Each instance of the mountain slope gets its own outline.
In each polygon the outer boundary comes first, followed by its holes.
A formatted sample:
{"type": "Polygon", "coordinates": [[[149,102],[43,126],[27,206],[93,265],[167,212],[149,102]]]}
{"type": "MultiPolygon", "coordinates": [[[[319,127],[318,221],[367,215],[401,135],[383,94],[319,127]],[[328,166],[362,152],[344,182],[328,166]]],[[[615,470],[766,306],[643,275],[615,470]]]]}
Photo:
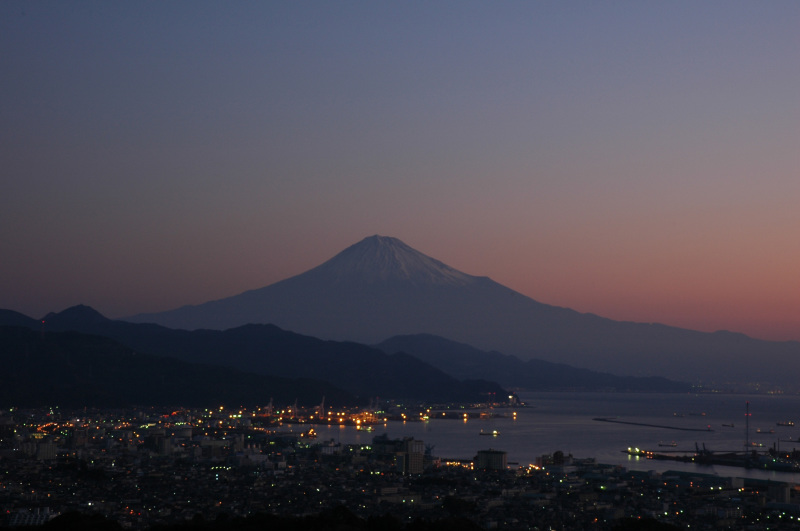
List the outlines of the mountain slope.
{"type": "Polygon", "coordinates": [[[289,330],[328,339],[349,340],[373,344],[388,337],[424,333],[442,336],[488,351],[497,350],[526,359],[535,358],[624,375],[657,376],[692,382],[735,382],[758,381],[795,386],[793,374],[800,370],[800,342],[763,342],[732,332],[704,333],[656,324],[622,322],[543,304],[486,278],[464,274],[416,251],[394,238],[371,236],[354,245],[314,269],[269,286],[224,299],[161,313],[135,316],[131,320],[181,328],[227,328],[248,323],[272,323],[289,330]]]}
{"type": "Polygon", "coordinates": [[[40,321],[31,318],[21,313],[12,310],[0,309],[0,326],[21,326],[33,329],[40,325],[40,321]]]}
{"type": "Polygon", "coordinates": [[[484,378],[496,381],[504,386],[532,391],[551,391],[570,390],[593,391],[684,392],[690,391],[690,385],[657,377],[625,377],[534,359],[523,361],[516,357],[496,352],[486,352],[467,345],[428,334],[391,337],[375,346],[386,352],[406,352],[460,379],[484,378]]]}
{"type": "Polygon", "coordinates": [[[189,363],[172,358],[151,356],[135,352],[108,338],[74,332],[49,332],[45,334],[23,327],[0,326],[0,363],[4,369],[0,373],[0,404],[27,407],[57,404],[63,407],[178,405],[190,407],[211,407],[221,405],[265,405],[272,397],[277,403],[290,404],[296,400],[305,405],[317,404],[324,395],[331,404],[351,405],[357,403],[354,397],[325,382],[249,374],[229,368],[189,363]]]}

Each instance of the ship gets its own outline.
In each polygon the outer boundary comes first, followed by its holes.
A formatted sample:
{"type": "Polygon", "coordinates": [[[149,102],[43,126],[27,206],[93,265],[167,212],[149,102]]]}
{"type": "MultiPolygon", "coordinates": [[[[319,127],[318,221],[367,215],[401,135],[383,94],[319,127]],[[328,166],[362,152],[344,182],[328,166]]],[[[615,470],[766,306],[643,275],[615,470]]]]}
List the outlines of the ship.
{"type": "Polygon", "coordinates": [[[794,422],[792,421],[780,421],[782,422],[777,422],[777,426],[793,427],[794,426],[794,422]]]}

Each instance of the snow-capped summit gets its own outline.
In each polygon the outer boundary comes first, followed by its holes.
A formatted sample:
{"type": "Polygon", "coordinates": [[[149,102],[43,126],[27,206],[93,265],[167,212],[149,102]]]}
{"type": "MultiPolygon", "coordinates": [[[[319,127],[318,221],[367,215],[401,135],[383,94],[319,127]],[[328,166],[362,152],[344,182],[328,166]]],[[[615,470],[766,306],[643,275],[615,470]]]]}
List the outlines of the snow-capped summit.
{"type": "Polygon", "coordinates": [[[471,319],[481,318],[485,308],[495,306],[498,302],[490,300],[494,295],[519,295],[485,277],[468,275],[420,252],[393,237],[374,235],[348,247],[324,263],[305,272],[268,286],[223,299],[155,314],[141,314],[127,319],[136,322],[151,322],[174,328],[200,328],[223,329],[250,323],[270,323],[285,329],[327,339],[376,342],[401,332],[435,331],[437,320],[458,321],[458,326],[475,327],[458,316],[465,311],[471,319]]]}
{"type": "Polygon", "coordinates": [[[308,273],[326,275],[333,279],[343,280],[357,277],[360,281],[371,283],[376,282],[407,281],[417,285],[436,284],[467,285],[475,281],[476,277],[461,272],[412,248],[397,238],[385,236],[375,235],[366,238],[344,250],[308,273]]]}

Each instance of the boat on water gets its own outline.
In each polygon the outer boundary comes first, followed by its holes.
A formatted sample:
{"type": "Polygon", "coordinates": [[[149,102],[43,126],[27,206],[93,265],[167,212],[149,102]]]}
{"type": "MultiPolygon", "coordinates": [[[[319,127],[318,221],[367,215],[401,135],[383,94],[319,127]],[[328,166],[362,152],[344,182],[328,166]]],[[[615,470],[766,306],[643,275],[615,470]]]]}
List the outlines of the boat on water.
{"type": "Polygon", "coordinates": [[[492,436],[496,437],[500,435],[498,430],[487,431],[481,430],[479,434],[479,435],[486,436],[492,436]]]}
{"type": "Polygon", "coordinates": [[[722,426],[724,427],[728,427],[732,428],[736,426],[732,423],[728,424],[723,423],[722,426]]]}
{"type": "Polygon", "coordinates": [[[660,442],[658,444],[659,447],[677,447],[677,443],[674,441],[672,441],[668,443],[660,442]]]}
{"type": "Polygon", "coordinates": [[[792,427],[794,426],[794,422],[792,421],[780,421],[782,422],[777,422],[777,426],[792,427]]]}

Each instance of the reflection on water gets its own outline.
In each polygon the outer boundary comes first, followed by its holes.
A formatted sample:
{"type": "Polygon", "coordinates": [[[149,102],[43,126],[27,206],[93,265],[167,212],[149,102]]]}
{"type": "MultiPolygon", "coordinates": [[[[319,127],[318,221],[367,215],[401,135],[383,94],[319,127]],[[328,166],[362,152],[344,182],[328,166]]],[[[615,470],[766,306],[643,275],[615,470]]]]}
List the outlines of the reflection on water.
{"type": "Polygon", "coordinates": [[[716,466],[701,467],[690,463],[649,460],[624,454],[623,450],[632,446],[660,452],[693,451],[697,446],[718,452],[744,450],[746,441],[761,451],[774,446],[783,450],[800,449],[800,421],[796,427],[790,423],[800,420],[800,397],[780,395],[660,394],[620,393],[524,393],[519,396],[529,407],[517,409],[516,419],[511,416],[511,411],[495,410],[508,416],[485,419],[437,419],[426,422],[393,422],[375,426],[373,432],[358,431],[353,427],[317,426],[318,441],[333,440],[346,444],[369,444],[374,436],[386,433],[392,438],[413,437],[433,446],[433,454],[444,458],[472,458],[478,450],[491,448],[507,451],[509,461],[522,465],[534,462],[537,456],[560,450],[578,457],[594,457],[600,462],[619,465],[638,470],[690,470],[726,476],[763,478],[800,483],[800,474],[795,474],[716,466]],[[594,421],[596,417],[614,418],[626,422],[664,426],[660,427],[594,421]],[[745,411],[748,401],[750,414],[748,433],[745,411]],[[484,436],[496,430],[498,436],[484,436]],[[685,431],[670,427],[699,430],[685,431]]]}

